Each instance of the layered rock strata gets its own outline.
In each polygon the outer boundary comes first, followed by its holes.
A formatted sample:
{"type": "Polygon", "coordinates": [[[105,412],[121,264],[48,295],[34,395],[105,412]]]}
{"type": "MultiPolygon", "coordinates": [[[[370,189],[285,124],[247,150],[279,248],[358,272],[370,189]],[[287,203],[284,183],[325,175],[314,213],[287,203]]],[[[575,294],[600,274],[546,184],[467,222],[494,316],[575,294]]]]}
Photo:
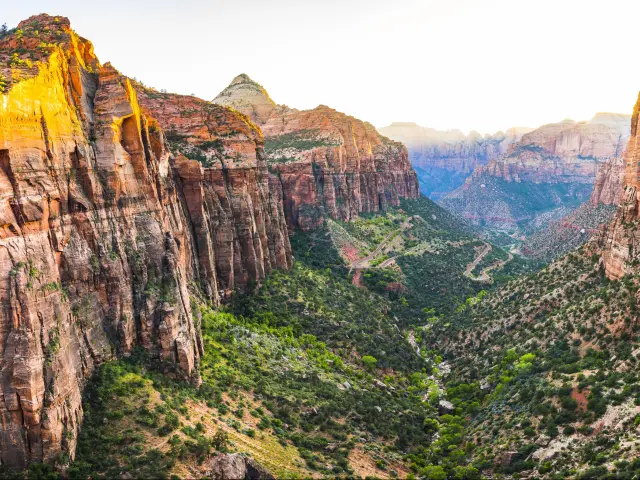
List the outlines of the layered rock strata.
{"type": "Polygon", "coordinates": [[[197,381],[197,364],[203,348],[198,323],[189,304],[189,285],[198,283],[213,302],[219,301],[221,294],[259,280],[272,268],[290,266],[291,256],[279,182],[268,175],[261,133],[246,117],[216,105],[217,124],[196,116],[174,121],[183,125],[181,141],[195,145],[210,141],[217,153],[209,155],[210,167],[171,152],[164,129],[172,125],[160,112],[174,109],[174,100],[151,102],[110,65],[100,66],[90,43],[73,32],[66,18],[41,15],[21,23],[16,31],[0,39],[0,74],[4,80],[0,104],[0,281],[2,360],[0,372],[0,460],[4,466],[20,468],[31,462],[49,461],[60,454],[73,455],[82,414],[81,393],[86,379],[99,363],[141,348],[175,372],[197,381]]]}
{"type": "MultiPolygon", "coordinates": [[[[268,117],[260,122],[265,139],[265,150],[270,169],[279,179],[282,185],[285,211],[290,226],[308,230],[321,225],[326,216],[343,220],[350,220],[365,212],[377,212],[392,206],[399,206],[401,198],[417,198],[419,194],[416,174],[409,161],[406,147],[379,134],[372,125],[322,105],[314,109],[302,111],[278,105],[268,117]]],[[[263,88],[260,96],[255,88],[243,96],[243,92],[247,92],[245,76],[240,76],[214,101],[224,103],[223,98],[231,97],[235,99],[235,104],[243,113],[251,115],[270,99],[263,88]],[[243,77],[243,82],[236,81],[243,77]]]]}

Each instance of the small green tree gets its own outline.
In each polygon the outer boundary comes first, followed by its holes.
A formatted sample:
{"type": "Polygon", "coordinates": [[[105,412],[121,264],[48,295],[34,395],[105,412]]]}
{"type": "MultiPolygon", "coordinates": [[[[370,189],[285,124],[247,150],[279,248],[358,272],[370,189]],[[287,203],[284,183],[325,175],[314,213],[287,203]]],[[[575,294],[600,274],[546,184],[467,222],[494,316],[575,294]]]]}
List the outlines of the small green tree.
{"type": "Polygon", "coordinates": [[[362,357],[362,361],[365,366],[368,370],[373,370],[375,367],[377,363],[377,359],[375,357],[368,355],[366,355],[362,357]]]}
{"type": "Polygon", "coordinates": [[[217,451],[224,452],[226,451],[229,440],[227,432],[219,428],[214,435],[211,442],[212,445],[217,451]]]}
{"type": "Polygon", "coordinates": [[[0,76],[0,93],[5,93],[7,89],[7,82],[5,78],[1,73],[0,76]]]}

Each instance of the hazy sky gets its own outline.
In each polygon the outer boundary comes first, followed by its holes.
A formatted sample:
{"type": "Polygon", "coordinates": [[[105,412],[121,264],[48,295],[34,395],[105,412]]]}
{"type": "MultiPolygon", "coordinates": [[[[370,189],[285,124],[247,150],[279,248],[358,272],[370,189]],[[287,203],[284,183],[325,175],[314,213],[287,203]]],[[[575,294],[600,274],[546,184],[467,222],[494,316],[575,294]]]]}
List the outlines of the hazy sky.
{"type": "Polygon", "coordinates": [[[640,64],[637,60],[640,2],[628,0],[148,0],[111,0],[105,3],[82,0],[30,0],[1,2],[0,21],[14,27],[20,20],[41,12],[69,16],[75,31],[93,41],[101,62],[111,61],[120,71],[156,88],[213,99],[237,74],[245,72],[264,86],[276,102],[299,108],[311,108],[323,103],[381,127],[393,121],[415,121],[424,126],[491,132],[511,126],[535,126],[569,117],[579,120],[590,118],[597,110],[630,113],[640,88],[640,64]]]}

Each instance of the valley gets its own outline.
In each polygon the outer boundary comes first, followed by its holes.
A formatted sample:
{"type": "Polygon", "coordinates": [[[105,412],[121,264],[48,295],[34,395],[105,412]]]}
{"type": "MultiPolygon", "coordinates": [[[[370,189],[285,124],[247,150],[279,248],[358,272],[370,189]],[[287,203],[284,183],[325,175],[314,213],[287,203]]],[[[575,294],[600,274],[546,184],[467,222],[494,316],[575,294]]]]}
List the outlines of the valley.
{"type": "Polygon", "coordinates": [[[305,110],[276,103],[263,85],[240,73],[212,101],[152,88],[99,60],[90,41],[76,33],[67,17],[40,14],[0,31],[0,473],[1,479],[362,478],[446,480],[505,479],[631,479],[640,476],[640,376],[640,299],[639,101],[632,115],[600,113],[587,122],[562,121],[537,128],[513,128],[491,135],[438,130],[398,121],[378,130],[370,123],[323,104],[305,110]]]}

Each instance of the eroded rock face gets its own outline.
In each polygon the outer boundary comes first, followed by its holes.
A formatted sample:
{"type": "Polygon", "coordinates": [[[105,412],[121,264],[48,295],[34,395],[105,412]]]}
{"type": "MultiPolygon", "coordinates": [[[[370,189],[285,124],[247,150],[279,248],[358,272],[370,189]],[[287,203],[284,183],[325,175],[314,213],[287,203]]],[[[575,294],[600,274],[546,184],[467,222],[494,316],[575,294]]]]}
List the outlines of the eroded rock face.
{"type": "Polygon", "coordinates": [[[595,206],[600,204],[609,205],[616,205],[619,199],[622,187],[624,185],[625,167],[624,156],[610,158],[599,166],[596,175],[593,191],[590,198],[590,203],[595,206]]]}
{"type": "Polygon", "coordinates": [[[280,107],[276,112],[262,127],[265,137],[265,147],[271,168],[283,184],[285,211],[290,224],[306,231],[321,224],[325,215],[342,220],[350,220],[365,212],[377,212],[392,206],[399,206],[401,198],[416,198],[419,194],[416,175],[409,162],[406,147],[379,134],[373,126],[324,106],[320,106],[313,110],[301,111],[280,107]]]}
{"type": "Polygon", "coordinates": [[[639,200],[638,187],[640,187],[640,180],[638,174],[639,157],[638,146],[638,121],[640,114],[640,96],[633,110],[631,125],[631,134],[624,157],[625,169],[623,185],[620,191],[619,201],[615,217],[599,236],[594,237],[589,246],[592,252],[600,253],[607,276],[612,279],[618,279],[637,268],[632,265],[636,263],[640,249],[640,229],[636,228],[639,215],[639,200]]]}
{"type": "Polygon", "coordinates": [[[243,288],[251,281],[260,282],[272,268],[288,268],[293,263],[282,199],[282,187],[274,175],[269,173],[264,152],[264,141],[261,131],[244,115],[232,112],[227,108],[192,97],[154,92],[137,85],[139,101],[144,110],[157,119],[162,129],[166,131],[173,151],[183,153],[175,160],[174,167],[195,233],[201,281],[210,294],[215,296],[216,289],[223,298],[237,288],[243,288]]]}
{"type": "Polygon", "coordinates": [[[504,156],[475,171],[474,176],[492,175],[513,182],[525,181],[555,183],[593,183],[599,164],[609,159],[621,156],[628,140],[630,128],[630,116],[621,114],[597,113],[591,121],[577,123],[571,120],[545,125],[526,134],[519,141],[512,144],[504,156]]]}
{"type": "Polygon", "coordinates": [[[40,15],[19,24],[20,36],[10,35],[0,40],[0,58],[20,47],[28,52],[2,64],[1,75],[12,80],[0,100],[0,329],[1,346],[0,395],[0,462],[15,469],[36,461],[48,461],[63,452],[73,456],[82,413],[81,394],[86,379],[98,364],[141,347],[175,373],[196,380],[196,366],[203,349],[198,323],[191,313],[188,284],[199,280],[213,302],[218,302],[220,290],[227,291],[261,278],[270,268],[290,266],[291,256],[279,182],[268,176],[260,132],[247,118],[218,106],[222,124],[189,117],[175,121],[184,126],[185,142],[215,141],[217,127],[225,136],[230,128],[238,131],[219,144],[220,162],[207,168],[170,152],[162,125],[149,114],[154,105],[140,104],[136,87],[110,65],[100,65],[89,42],[74,34],[65,18],[40,15]],[[28,62],[30,48],[42,63],[37,66],[28,62]]]}
{"type": "Polygon", "coordinates": [[[539,228],[537,224],[559,219],[567,214],[567,210],[589,200],[597,171],[602,170],[595,195],[608,203],[614,197],[611,193],[615,186],[616,159],[622,155],[629,136],[630,121],[628,116],[619,114],[597,114],[591,121],[578,123],[568,120],[559,123],[546,125],[526,134],[517,142],[510,145],[505,155],[477,168],[462,186],[442,198],[442,204],[475,223],[496,228],[531,227],[539,228]]]}
{"type": "MultiPolygon", "coordinates": [[[[325,106],[320,106],[312,110],[301,111],[278,105],[267,119],[260,121],[265,140],[265,152],[270,170],[276,175],[282,186],[285,213],[290,226],[307,230],[320,226],[325,216],[348,221],[364,212],[378,212],[390,206],[399,206],[401,198],[416,198],[419,194],[416,175],[409,161],[406,147],[379,134],[373,126],[325,106]]],[[[256,97],[253,90],[245,95],[234,85],[240,76],[225,91],[237,92],[235,99],[253,105],[256,97]]],[[[243,110],[250,114],[253,107],[243,110]]],[[[257,109],[264,101],[258,100],[257,109]]],[[[265,91],[260,97],[268,96],[265,91]]]]}

